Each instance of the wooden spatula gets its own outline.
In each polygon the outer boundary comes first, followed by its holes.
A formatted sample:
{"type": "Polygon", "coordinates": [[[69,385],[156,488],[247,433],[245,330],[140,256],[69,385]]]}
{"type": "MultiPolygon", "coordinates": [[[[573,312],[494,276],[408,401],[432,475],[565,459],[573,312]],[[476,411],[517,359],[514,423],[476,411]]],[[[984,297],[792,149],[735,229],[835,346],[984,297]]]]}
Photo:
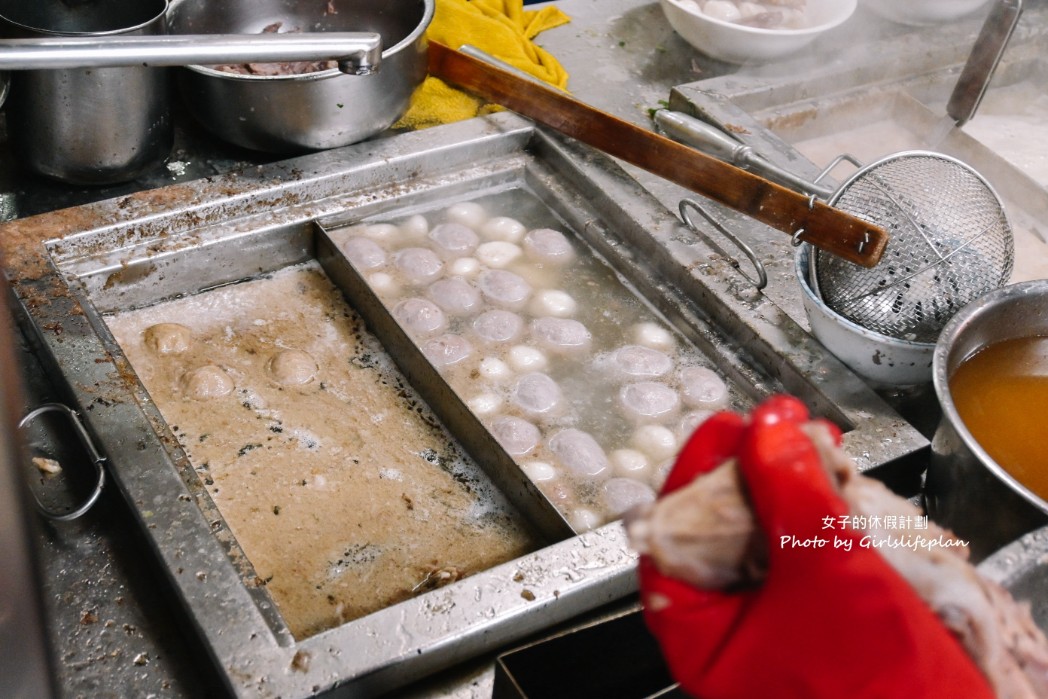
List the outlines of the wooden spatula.
{"type": "Polygon", "coordinates": [[[882,228],[655,133],[585,104],[560,91],[434,41],[429,41],[429,73],[493,103],[498,104],[617,158],[644,169],[788,234],[864,267],[873,267],[878,263],[888,242],[888,235],[882,228]]]}

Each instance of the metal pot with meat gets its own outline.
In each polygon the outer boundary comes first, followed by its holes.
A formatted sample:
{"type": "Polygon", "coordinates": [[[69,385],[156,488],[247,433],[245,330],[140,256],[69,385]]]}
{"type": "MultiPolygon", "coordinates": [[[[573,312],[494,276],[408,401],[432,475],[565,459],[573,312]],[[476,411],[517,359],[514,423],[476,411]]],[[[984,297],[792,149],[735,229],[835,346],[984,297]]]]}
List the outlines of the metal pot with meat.
{"type": "Polygon", "coordinates": [[[407,110],[412,94],[425,78],[427,64],[425,34],[434,14],[434,0],[394,0],[378,4],[354,0],[312,0],[306,3],[287,0],[177,0],[171,3],[169,21],[171,34],[339,32],[377,32],[382,38],[381,69],[370,75],[345,75],[333,62],[262,64],[191,65],[180,72],[179,87],[188,109],[203,126],[222,139],[252,150],[291,154],[343,146],[361,141],[387,129],[407,110]]]}

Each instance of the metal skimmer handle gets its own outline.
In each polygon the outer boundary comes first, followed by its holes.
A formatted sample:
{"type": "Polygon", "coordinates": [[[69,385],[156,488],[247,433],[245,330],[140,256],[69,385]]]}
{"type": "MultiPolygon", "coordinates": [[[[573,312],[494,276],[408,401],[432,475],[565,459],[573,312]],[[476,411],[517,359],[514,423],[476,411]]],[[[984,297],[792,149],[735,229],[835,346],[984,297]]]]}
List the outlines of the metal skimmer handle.
{"type": "Polygon", "coordinates": [[[744,254],[756,270],[758,276],[754,277],[744,271],[740,263],[734,258],[729,255],[724,255],[729,259],[731,266],[737,270],[760,291],[767,286],[768,280],[766,270],[762,262],[751,247],[712,217],[699,203],[690,199],[684,199],[679,202],[679,212],[684,223],[694,231],[699,232],[698,228],[692,220],[687,209],[692,208],[702,215],[713,227],[731,242],[744,254]]]}
{"type": "Polygon", "coordinates": [[[947,113],[959,127],[973,118],[1022,13],[1022,0],[998,0],[991,9],[982,27],[947,105],[947,113]]]}
{"type": "Polygon", "coordinates": [[[379,34],[372,32],[318,32],[314,33],[293,33],[126,36],[13,39],[0,41],[0,70],[26,70],[88,68],[126,66],[178,66],[328,60],[337,60],[341,71],[356,75],[365,75],[376,71],[381,61],[382,42],[379,34]]]}
{"type": "Polygon", "coordinates": [[[749,146],[741,143],[717,128],[685,113],[660,108],[652,117],[659,130],[670,138],[699,149],[708,154],[745,169],[751,169],[774,181],[802,192],[815,195],[823,200],[829,199],[834,193],[832,189],[807,180],[779,167],[756,152],[749,146]]]}

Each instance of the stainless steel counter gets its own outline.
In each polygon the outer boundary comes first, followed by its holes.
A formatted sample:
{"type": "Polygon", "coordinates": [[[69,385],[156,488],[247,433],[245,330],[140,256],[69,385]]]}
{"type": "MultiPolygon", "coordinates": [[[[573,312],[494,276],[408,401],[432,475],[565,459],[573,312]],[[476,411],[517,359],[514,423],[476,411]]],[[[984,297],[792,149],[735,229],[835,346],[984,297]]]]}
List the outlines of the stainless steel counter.
{"type": "MultiPolygon", "coordinates": [[[[215,697],[220,683],[211,666],[150,565],[130,511],[117,492],[108,490],[90,514],[72,523],[41,522],[38,538],[49,630],[59,687],[65,697],[215,697]]],[[[789,66],[734,67],[704,58],[673,33],[656,2],[645,0],[563,0],[557,4],[572,17],[571,23],[542,34],[538,40],[564,63],[571,76],[570,88],[576,97],[634,123],[649,126],[648,111],[666,101],[673,87],[731,74],[774,76],[789,66]]],[[[98,189],[71,188],[33,178],[20,172],[5,150],[0,155],[0,205],[7,217],[21,217],[223,173],[272,161],[271,157],[242,151],[214,140],[180,112],[176,114],[176,144],[167,166],[128,185],[98,189]]],[[[504,649],[493,647],[485,657],[464,663],[396,695],[403,697],[488,697],[491,693],[494,654],[504,649]]],[[[760,257],[768,262],[770,281],[764,293],[798,322],[805,323],[792,273],[789,238],[775,234],[746,235],[760,257]]],[[[26,409],[46,401],[64,401],[67,391],[52,367],[42,366],[27,339],[16,337],[27,385],[26,409]]],[[[836,48],[838,59],[857,49],[851,37],[916,32],[874,19],[860,11],[839,38],[810,49],[809,55],[836,48]]],[[[687,192],[648,173],[626,166],[626,170],[672,212],[687,192]]],[[[974,38],[978,18],[965,23],[974,38]]],[[[615,606],[633,604],[629,599],[615,606]]]]}

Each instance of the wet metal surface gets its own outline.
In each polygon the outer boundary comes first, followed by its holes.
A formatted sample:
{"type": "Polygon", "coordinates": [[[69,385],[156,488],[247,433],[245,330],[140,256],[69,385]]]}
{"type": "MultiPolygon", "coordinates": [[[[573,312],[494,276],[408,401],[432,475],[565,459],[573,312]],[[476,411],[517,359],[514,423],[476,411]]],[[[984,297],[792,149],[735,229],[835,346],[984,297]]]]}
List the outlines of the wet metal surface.
{"type": "MultiPolygon", "coordinates": [[[[443,188],[452,194],[462,171],[475,166],[475,179],[499,170],[496,142],[516,159],[535,137],[527,124],[507,115],[453,128],[433,145],[434,136],[421,133],[281,163],[219,143],[176,114],[176,144],[167,166],[129,185],[78,191],[18,173],[5,151],[0,162],[3,218],[23,217],[0,229],[0,246],[28,322],[21,346],[32,388],[26,410],[50,399],[80,406],[106,453],[119,477],[93,510],[76,522],[47,526],[40,538],[45,590],[60,685],[68,697],[215,696],[234,678],[246,692],[294,694],[333,684],[362,665],[346,634],[299,647],[273,631],[210,529],[198,531],[202,511],[171,454],[176,446],[159,423],[141,423],[141,410],[125,398],[135,380],[125,362],[99,341],[100,325],[88,298],[108,298],[112,307],[140,303],[204,283],[217,264],[220,274],[248,276],[313,254],[312,221],[353,210],[366,217],[395,198],[443,188]],[[242,259],[209,256],[237,235],[274,245],[242,259]],[[419,181],[414,153],[426,149],[457,177],[419,181]],[[202,642],[201,619],[222,629],[216,642],[202,642]],[[310,653],[308,678],[295,668],[303,665],[300,649],[310,653]],[[186,556],[199,563],[202,550],[209,569],[185,565],[186,556]]],[[[584,150],[543,138],[543,158],[562,159],[588,173],[577,182],[589,182],[609,218],[581,226],[595,239],[612,232],[610,254],[641,270],[650,262],[672,274],[647,275],[645,294],[664,301],[661,311],[689,329],[695,341],[716,346],[727,335],[733,339],[721,361],[758,393],[784,389],[802,393],[820,411],[853,428],[846,444],[865,469],[897,456],[924,452],[926,443],[909,424],[816,344],[805,330],[788,241],[718,211],[719,217],[756,249],[769,270],[769,286],[761,295],[715,250],[715,237],[689,231],[673,214],[685,192],[653,176],[626,168],[633,181],[584,150]]],[[[794,63],[736,70],[702,57],[672,33],[655,4],[636,0],[568,0],[560,3],[574,21],[539,36],[570,71],[574,95],[636,123],[648,125],[648,114],[680,84],[684,95],[712,79],[716,91],[781,102],[777,86],[811,75],[799,88],[811,97],[829,88],[822,73],[794,63]]],[[[633,584],[630,557],[619,531],[611,526],[560,545],[553,557],[494,573],[487,587],[470,590],[479,601],[430,616],[435,625],[413,640],[399,633],[389,636],[386,650],[427,656],[409,671],[432,679],[395,692],[400,697],[489,697],[492,653],[513,641],[497,634],[463,641],[453,654],[425,642],[477,624],[477,612],[516,614],[514,638],[532,636],[592,605],[628,596],[633,584]],[[594,600],[558,595],[581,576],[602,589],[594,600]],[[518,573],[536,599],[524,604],[518,573]]],[[[886,26],[858,13],[849,27],[881,33],[934,65],[961,64],[980,19],[928,32],[886,26]]],[[[740,97],[721,106],[763,138],[767,132],[745,110],[760,108],[740,97]]],[[[838,52],[826,65],[828,70],[854,59],[844,37],[823,47],[838,52]]],[[[868,53],[869,70],[898,63],[868,53]]],[[[373,694],[388,675],[356,689],[373,694]]],[[[787,148],[779,153],[780,165],[798,160],[787,148]]],[[[459,591],[438,590],[450,604],[459,591]]],[[[395,626],[405,618],[397,611],[387,616],[395,626]]]]}

